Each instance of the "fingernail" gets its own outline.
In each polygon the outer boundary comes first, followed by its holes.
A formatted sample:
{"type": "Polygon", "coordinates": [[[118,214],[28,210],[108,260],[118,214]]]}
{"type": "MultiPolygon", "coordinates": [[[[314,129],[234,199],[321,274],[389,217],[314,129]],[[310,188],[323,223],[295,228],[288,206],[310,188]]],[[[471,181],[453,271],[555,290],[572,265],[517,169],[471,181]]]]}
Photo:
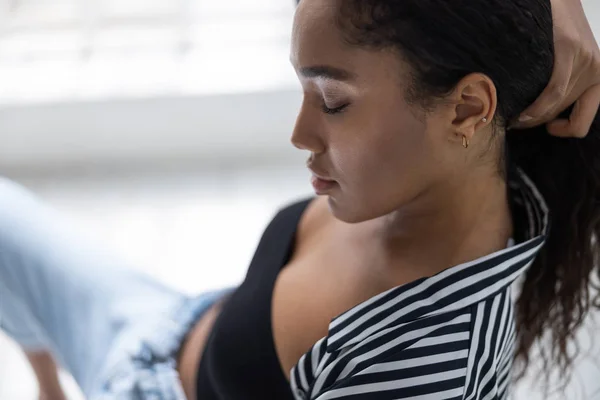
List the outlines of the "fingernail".
{"type": "Polygon", "coordinates": [[[525,122],[529,121],[533,119],[534,118],[528,115],[523,115],[519,117],[519,122],[525,122]]]}

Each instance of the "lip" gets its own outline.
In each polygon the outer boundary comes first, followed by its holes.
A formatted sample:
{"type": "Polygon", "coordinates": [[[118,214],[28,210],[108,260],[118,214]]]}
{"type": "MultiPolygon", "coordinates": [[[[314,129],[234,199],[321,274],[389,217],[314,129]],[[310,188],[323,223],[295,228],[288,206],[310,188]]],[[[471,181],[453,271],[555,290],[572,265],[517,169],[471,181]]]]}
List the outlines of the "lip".
{"type": "Polygon", "coordinates": [[[315,174],[311,177],[311,183],[317,195],[323,195],[331,191],[337,184],[337,182],[332,180],[324,179],[315,174]]]}

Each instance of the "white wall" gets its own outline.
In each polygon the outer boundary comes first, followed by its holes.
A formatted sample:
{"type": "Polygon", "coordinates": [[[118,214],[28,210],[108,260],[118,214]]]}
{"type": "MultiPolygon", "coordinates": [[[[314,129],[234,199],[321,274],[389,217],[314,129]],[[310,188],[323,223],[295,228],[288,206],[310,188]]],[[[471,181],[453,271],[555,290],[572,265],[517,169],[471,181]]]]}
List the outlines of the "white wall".
{"type": "Polygon", "coordinates": [[[196,159],[212,161],[224,158],[283,158],[297,155],[288,141],[301,99],[299,92],[282,90],[262,93],[144,99],[130,99],[96,102],[83,102],[5,107],[0,110],[0,170],[39,169],[95,163],[136,162],[181,159],[196,159]]]}

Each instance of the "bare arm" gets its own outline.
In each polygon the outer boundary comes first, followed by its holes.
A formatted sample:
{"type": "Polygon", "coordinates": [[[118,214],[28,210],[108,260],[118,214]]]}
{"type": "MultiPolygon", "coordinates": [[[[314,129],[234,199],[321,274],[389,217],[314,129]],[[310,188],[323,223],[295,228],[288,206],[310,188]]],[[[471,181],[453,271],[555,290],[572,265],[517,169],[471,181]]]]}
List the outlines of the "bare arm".
{"type": "Polygon", "coordinates": [[[584,137],[588,132],[600,105],[600,49],[594,37],[590,24],[585,15],[581,0],[551,0],[554,23],[555,49],[555,58],[554,73],[548,86],[540,96],[521,116],[521,122],[514,121],[513,127],[520,128],[526,128],[547,123],[548,131],[555,136],[568,137],[584,137]],[[556,119],[557,115],[575,103],[575,107],[569,119],[556,119]]]}

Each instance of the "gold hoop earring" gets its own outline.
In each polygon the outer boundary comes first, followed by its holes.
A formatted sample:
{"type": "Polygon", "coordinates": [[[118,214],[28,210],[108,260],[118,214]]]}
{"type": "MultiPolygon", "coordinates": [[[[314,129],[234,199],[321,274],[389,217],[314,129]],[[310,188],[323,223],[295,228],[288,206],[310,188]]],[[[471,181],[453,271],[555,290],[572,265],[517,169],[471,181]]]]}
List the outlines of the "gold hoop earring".
{"type": "Polygon", "coordinates": [[[462,137],[462,144],[465,149],[467,149],[469,146],[469,142],[466,136],[464,134],[462,137]]]}

